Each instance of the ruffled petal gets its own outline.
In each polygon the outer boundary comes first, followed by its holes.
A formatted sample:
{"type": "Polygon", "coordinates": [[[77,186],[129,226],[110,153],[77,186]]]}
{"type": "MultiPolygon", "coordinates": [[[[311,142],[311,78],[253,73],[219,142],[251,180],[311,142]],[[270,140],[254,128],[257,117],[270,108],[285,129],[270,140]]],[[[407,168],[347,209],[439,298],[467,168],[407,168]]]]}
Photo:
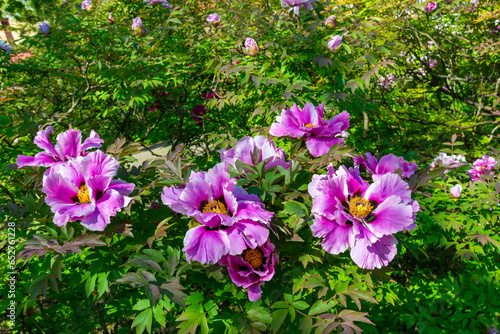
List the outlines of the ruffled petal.
{"type": "Polygon", "coordinates": [[[250,301],[253,302],[260,300],[261,298],[262,291],[260,285],[261,285],[260,281],[259,283],[253,284],[252,285],[248,287],[248,296],[250,301]]]}
{"type": "Polygon", "coordinates": [[[54,157],[59,157],[58,153],[48,138],[48,136],[53,131],[49,131],[48,127],[46,130],[42,130],[38,131],[36,136],[35,137],[34,142],[38,147],[42,149],[48,154],[54,157]]]}
{"type": "Polygon", "coordinates": [[[55,145],[55,149],[62,160],[68,160],[68,158],[75,158],[81,155],[81,139],[82,139],[80,130],[69,129],[69,130],[63,132],[57,135],[56,139],[58,143],[55,145]]]}
{"type": "Polygon", "coordinates": [[[387,266],[397,253],[397,239],[392,236],[384,236],[376,242],[371,244],[367,239],[358,239],[355,246],[351,248],[350,254],[353,261],[360,267],[366,269],[382,268],[383,266],[387,266]]]}
{"type": "Polygon", "coordinates": [[[238,222],[226,230],[230,243],[231,248],[229,252],[230,255],[237,255],[241,254],[245,249],[250,248],[254,249],[259,246],[263,245],[267,240],[269,236],[269,231],[266,227],[261,224],[257,222],[247,220],[238,222]]]}
{"type": "Polygon", "coordinates": [[[86,180],[94,176],[99,175],[107,176],[111,179],[115,177],[118,169],[120,165],[118,161],[109,155],[99,150],[87,154],[84,158],[81,158],[81,166],[82,174],[86,180]]]}
{"type": "Polygon", "coordinates": [[[388,198],[393,195],[398,196],[405,201],[411,201],[411,192],[407,183],[403,181],[399,175],[395,174],[386,174],[379,177],[381,178],[369,186],[364,195],[365,199],[376,201],[379,205],[388,198]]]}
{"type": "Polygon", "coordinates": [[[105,141],[102,139],[100,139],[99,135],[93,130],[91,130],[91,132],[89,136],[83,143],[81,147],[81,152],[85,151],[90,148],[100,148],[102,143],[105,141]]]}
{"type": "Polygon", "coordinates": [[[187,261],[195,260],[201,263],[208,263],[215,264],[225,255],[230,251],[230,243],[226,233],[223,231],[217,230],[209,231],[203,226],[198,226],[191,229],[186,233],[184,240],[184,246],[183,250],[186,254],[187,261]]]}
{"type": "Polygon", "coordinates": [[[412,215],[413,215],[412,205],[401,201],[401,199],[397,196],[390,196],[375,209],[372,213],[377,218],[370,223],[366,223],[366,227],[379,238],[385,235],[395,234],[400,231],[407,230],[413,223],[412,215]]]}
{"type": "Polygon", "coordinates": [[[127,195],[131,193],[134,189],[135,188],[135,184],[126,182],[121,180],[113,180],[108,184],[108,189],[113,189],[124,195],[127,195]]]}
{"type": "Polygon", "coordinates": [[[307,148],[313,157],[319,157],[324,155],[328,153],[331,148],[336,144],[340,144],[338,145],[341,146],[345,143],[343,138],[326,137],[309,137],[306,142],[307,148]]]}
{"type": "Polygon", "coordinates": [[[248,201],[239,201],[238,204],[238,212],[234,217],[239,220],[243,219],[247,219],[260,222],[266,224],[268,227],[273,215],[273,213],[266,210],[262,207],[261,203],[257,203],[248,201]]]}
{"type": "Polygon", "coordinates": [[[78,188],[70,181],[64,178],[61,175],[54,173],[43,176],[43,184],[42,191],[47,195],[45,200],[47,204],[51,207],[52,212],[57,212],[61,208],[67,206],[71,206],[76,205],[73,199],[75,197],[78,195],[78,188]]]}

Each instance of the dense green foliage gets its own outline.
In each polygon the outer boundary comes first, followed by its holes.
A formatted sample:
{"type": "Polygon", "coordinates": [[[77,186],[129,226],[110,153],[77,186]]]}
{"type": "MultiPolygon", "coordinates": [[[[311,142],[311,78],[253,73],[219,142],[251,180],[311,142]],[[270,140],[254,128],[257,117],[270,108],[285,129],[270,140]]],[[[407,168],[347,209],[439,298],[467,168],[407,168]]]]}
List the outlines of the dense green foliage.
{"type": "MultiPolygon", "coordinates": [[[[500,32],[492,33],[498,25],[499,5],[461,1],[440,1],[435,12],[425,13],[425,4],[414,1],[376,0],[316,2],[312,11],[301,9],[298,17],[281,8],[279,1],[232,1],[212,3],[172,1],[173,8],[149,5],[140,0],[115,1],[95,0],[91,10],[82,10],[66,2],[33,1],[27,6],[20,1],[2,0],[5,12],[31,23],[44,19],[52,26],[48,35],[25,36],[9,56],[0,49],[0,135],[3,154],[0,158],[0,207],[2,230],[0,238],[0,265],[7,273],[15,246],[16,328],[20,333],[117,333],[140,332],[218,333],[301,332],[432,333],[483,333],[500,322],[500,167],[497,163],[495,175],[471,181],[466,173],[470,165],[451,170],[426,168],[439,152],[464,154],[469,164],[485,153],[499,161],[500,113],[500,32]],[[241,186],[259,197],[274,214],[271,237],[281,258],[273,279],[265,284],[261,301],[249,302],[246,292],[232,283],[224,267],[187,262],[181,247],[191,221],[158,203],[163,187],[185,183],[192,172],[206,170],[219,162],[219,150],[250,134],[268,134],[268,128],[282,109],[307,103],[324,104],[327,119],[346,109],[351,115],[346,145],[314,160],[300,141],[285,139],[275,140],[295,162],[291,169],[242,166],[231,171],[241,186]],[[366,153],[395,154],[418,163],[421,170],[408,181],[420,206],[415,230],[398,233],[398,254],[387,268],[371,270],[358,268],[346,253],[335,255],[327,254],[308,228],[313,222],[311,197],[306,193],[312,174],[325,174],[328,164],[353,166],[351,157],[366,153]],[[116,216],[102,233],[90,232],[76,222],[58,228],[41,190],[44,168],[16,169],[17,155],[34,155],[41,150],[32,143],[38,129],[51,125],[57,134],[71,127],[81,129],[85,138],[93,128],[106,141],[102,149],[120,161],[119,178],[136,185],[133,203],[116,216]],[[174,144],[171,152],[155,161],[134,165],[132,155],[143,145],[164,141],[174,144]],[[255,39],[261,50],[255,57],[248,54],[243,45],[247,37],[255,39]],[[326,45],[332,35],[343,35],[343,42],[334,53],[326,45]],[[143,35],[132,32],[131,24],[139,16],[145,26],[143,35]],[[450,197],[449,188],[458,183],[464,185],[461,198],[450,197]],[[217,12],[222,20],[217,27],[206,22],[207,15],[217,12]],[[337,28],[325,28],[324,21],[329,15],[336,15],[337,28]],[[35,56],[14,62],[15,54],[29,51],[35,56]],[[193,115],[194,106],[205,105],[207,114],[193,115]],[[382,81],[394,74],[394,81],[385,86],[382,81]],[[15,243],[8,234],[15,225],[15,243]]],[[[2,284],[0,308],[7,309],[9,284],[2,284]]]]}

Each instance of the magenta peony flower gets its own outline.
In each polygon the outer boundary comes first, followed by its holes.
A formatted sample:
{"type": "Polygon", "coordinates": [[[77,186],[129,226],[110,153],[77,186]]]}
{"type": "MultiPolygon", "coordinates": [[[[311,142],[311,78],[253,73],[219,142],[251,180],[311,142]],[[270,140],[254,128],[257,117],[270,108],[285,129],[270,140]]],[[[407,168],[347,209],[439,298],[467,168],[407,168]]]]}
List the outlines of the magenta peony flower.
{"type": "Polygon", "coordinates": [[[450,188],[450,195],[454,198],[460,198],[461,196],[462,186],[460,184],[456,184],[456,185],[450,188]]]}
{"type": "Polygon", "coordinates": [[[217,24],[220,22],[220,18],[218,14],[216,13],[212,13],[214,14],[210,14],[207,18],[207,21],[212,24],[216,25],[217,24]]]}
{"type": "Polygon", "coordinates": [[[227,255],[221,258],[218,265],[226,266],[232,281],[238,286],[248,289],[249,300],[253,302],[261,298],[262,291],[260,287],[265,282],[271,280],[275,272],[274,268],[278,262],[278,256],[274,251],[275,247],[268,239],[263,245],[253,248],[248,248],[238,255],[227,255]]]}
{"type": "Polygon", "coordinates": [[[429,13],[433,12],[436,8],[437,6],[436,2],[432,1],[428,3],[427,3],[426,7],[424,9],[425,12],[429,13]]]}
{"type": "Polygon", "coordinates": [[[280,116],[275,117],[277,122],[272,124],[269,133],[276,137],[287,136],[306,139],[306,144],[309,151],[314,157],[318,157],[328,153],[331,147],[336,144],[343,145],[344,141],[343,136],[347,135],[346,131],[349,126],[349,114],[346,110],[329,120],[323,120],[324,103],[315,108],[309,101],[301,111],[295,103],[291,109],[283,110],[280,116]]]}
{"type": "Polygon", "coordinates": [[[11,52],[12,48],[11,46],[3,41],[0,41],[0,49],[2,49],[7,53],[5,54],[9,54],[11,52]]]}
{"type": "Polygon", "coordinates": [[[294,14],[298,16],[301,7],[305,7],[308,10],[313,10],[312,3],[317,0],[281,0],[282,9],[283,8],[289,8],[289,11],[294,10],[294,14]]]}
{"type": "Polygon", "coordinates": [[[434,68],[437,64],[437,61],[432,59],[430,59],[428,64],[430,68],[434,68]]]}
{"type": "Polygon", "coordinates": [[[472,181],[478,181],[480,175],[495,175],[491,172],[493,168],[495,168],[497,161],[493,158],[486,155],[483,155],[483,157],[474,161],[472,169],[466,172],[471,178],[472,181]]]}
{"type": "Polygon", "coordinates": [[[247,247],[254,248],[261,245],[267,240],[269,233],[267,228],[274,213],[265,210],[264,206],[256,195],[251,195],[241,188],[236,186],[236,179],[230,179],[227,164],[219,163],[207,172],[192,173],[186,185],[175,187],[164,187],[162,194],[162,201],[174,211],[195,219],[194,223],[199,225],[189,230],[184,239],[184,249],[188,262],[193,259],[202,263],[217,263],[225,254],[237,255],[242,253],[247,247]]]}
{"type": "Polygon", "coordinates": [[[57,142],[55,146],[49,141],[48,137],[53,132],[53,127],[49,126],[46,130],[40,130],[35,137],[34,143],[44,151],[37,153],[34,157],[22,155],[19,155],[16,162],[18,167],[30,166],[51,167],[55,165],[60,164],[80,156],[85,156],[90,153],[84,151],[92,148],[100,148],[103,141],[92,129],[89,137],[82,143],[82,138],[80,130],[70,129],[57,135],[56,140],[57,142]]]}
{"type": "Polygon", "coordinates": [[[137,17],[133,19],[132,29],[135,33],[137,35],[141,35],[143,31],[143,25],[142,20],[138,17],[137,17]]]}
{"type": "Polygon", "coordinates": [[[81,5],[81,8],[84,10],[91,10],[92,8],[92,0],[84,0],[81,5]]]}
{"type": "Polygon", "coordinates": [[[363,157],[354,157],[355,164],[362,165],[372,174],[372,179],[375,181],[379,180],[382,175],[389,173],[394,174],[397,170],[401,169],[403,177],[409,177],[414,174],[418,167],[415,162],[409,162],[405,161],[403,157],[397,157],[393,154],[389,154],[384,156],[378,161],[371,153],[367,152],[366,155],[366,159],[363,157]]]}
{"type": "Polygon", "coordinates": [[[379,85],[383,87],[381,88],[388,89],[394,84],[395,80],[395,78],[393,74],[390,74],[386,76],[388,77],[381,77],[379,85]]]}
{"type": "Polygon", "coordinates": [[[207,112],[206,107],[203,105],[196,105],[191,111],[192,115],[191,117],[195,122],[199,123],[203,122],[203,120],[196,116],[204,116],[207,112]]]}
{"type": "Polygon", "coordinates": [[[258,163],[267,160],[265,170],[279,165],[286,169],[291,166],[291,162],[286,162],[285,152],[280,148],[276,148],[273,140],[268,140],[268,138],[264,136],[259,136],[251,137],[247,136],[239,140],[237,144],[232,148],[228,150],[222,149],[220,154],[221,156],[221,162],[226,163],[235,167],[235,162],[239,160],[246,164],[254,166],[252,159],[252,153],[256,151],[258,152],[258,163]]]}
{"type": "Polygon", "coordinates": [[[245,45],[247,53],[252,56],[256,56],[259,52],[259,48],[258,45],[255,40],[251,38],[247,38],[245,42],[245,45]]]}
{"type": "Polygon", "coordinates": [[[325,26],[332,29],[336,27],[337,25],[336,17],[334,15],[330,15],[325,21],[325,26]]]}
{"type": "Polygon", "coordinates": [[[51,28],[48,22],[44,21],[39,26],[39,33],[43,35],[48,36],[50,33],[51,28]]]}
{"type": "Polygon", "coordinates": [[[340,45],[341,45],[343,36],[338,35],[336,35],[332,37],[331,38],[327,43],[327,46],[331,51],[336,52],[340,45]]]}
{"type": "Polygon", "coordinates": [[[132,198],[125,196],[132,192],[136,185],[118,180],[113,180],[119,167],[119,162],[101,151],[97,150],[85,156],[80,156],[75,159],[62,164],[54,165],[51,173],[44,175],[42,191],[47,195],[45,200],[55,215],[53,221],[58,226],[63,226],[72,221],[81,220],[81,224],[90,230],[97,231],[103,231],[110,222],[110,218],[129,204],[132,198]]]}
{"type": "Polygon", "coordinates": [[[327,175],[314,175],[308,189],[313,199],[313,205],[312,212],[315,218],[311,228],[315,237],[323,237],[322,246],[326,251],[332,254],[338,254],[350,248],[350,255],[354,262],[359,266],[366,269],[380,268],[387,265],[393,258],[397,252],[396,245],[398,240],[392,235],[398,232],[415,228],[416,213],[419,209],[418,202],[412,200],[408,185],[398,174],[386,174],[370,185],[360,177],[358,168],[346,168],[342,165],[335,174],[331,166],[327,175]]]}

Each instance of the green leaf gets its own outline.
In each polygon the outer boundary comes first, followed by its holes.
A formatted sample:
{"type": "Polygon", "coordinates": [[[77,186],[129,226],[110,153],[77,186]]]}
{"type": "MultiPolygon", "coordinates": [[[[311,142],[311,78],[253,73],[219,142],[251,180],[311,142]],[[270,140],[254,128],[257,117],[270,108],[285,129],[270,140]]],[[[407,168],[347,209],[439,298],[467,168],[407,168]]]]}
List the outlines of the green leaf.
{"type": "Polygon", "coordinates": [[[275,303],[270,307],[273,308],[280,308],[278,309],[288,308],[289,306],[286,302],[282,301],[279,301],[275,303]]]}
{"type": "Polygon", "coordinates": [[[288,309],[277,309],[279,310],[275,310],[272,314],[273,319],[271,323],[271,326],[273,330],[273,333],[276,333],[281,326],[288,312],[288,309]]]}
{"type": "Polygon", "coordinates": [[[308,315],[314,315],[323,313],[329,310],[337,303],[330,301],[331,302],[326,302],[322,300],[318,300],[312,305],[310,311],[309,309],[308,315]]]}
{"type": "Polygon", "coordinates": [[[301,334],[308,334],[311,332],[312,326],[312,318],[308,316],[304,316],[306,317],[303,317],[300,323],[298,328],[301,330],[301,334]]]}
{"type": "Polygon", "coordinates": [[[295,302],[294,301],[292,305],[295,309],[302,310],[303,310],[309,307],[309,305],[304,301],[296,301],[295,302]]]}
{"type": "Polygon", "coordinates": [[[258,307],[248,310],[247,314],[250,319],[256,322],[268,323],[269,325],[272,321],[272,318],[269,312],[265,308],[261,307],[258,307]]]}
{"type": "Polygon", "coordinates": [[[166,319],[164,315],[164,309],[158,303],[153,309],[153,315],[156,321],[161,325],[165,327],[166,325],[166,319]]]}
{"type": "Polygon", "coordinates": [[[143,333],[144,329],[147,329],[148,333],[151,333],[152,317],[152,313],[151,309],[148,308],[140,313],[134,320],[131,327],[136,327],[136,333],[139,334],[143,333]]]}
{"type": "Polygon", "coordinates": [[[99,280],[97,281],[99,282],[98,285],[97,289],[98,293],[98,296],[101,297],[104,293],[109,291],[109,284],[107,276],[108,276],[108,273],[100,273],[98,276],[99,280]]]}
{"type": "Polygon", "coordinates": [[[88,298],[93,291],[94,291],[95,287],[96,280],[98,276],[98,274],[94,274],[93,276],[89,276],[86,281],[85,285],[85,289],[86,295],[88,298]]]}
{"type": "Polygon", "coordinates": [[[133,310],[139,310],[137,311],[143,310],[149,307],[150,305],[150,300],[148,299],[141,299],[143,300],[139,300],[133,307],[133,310]]]}

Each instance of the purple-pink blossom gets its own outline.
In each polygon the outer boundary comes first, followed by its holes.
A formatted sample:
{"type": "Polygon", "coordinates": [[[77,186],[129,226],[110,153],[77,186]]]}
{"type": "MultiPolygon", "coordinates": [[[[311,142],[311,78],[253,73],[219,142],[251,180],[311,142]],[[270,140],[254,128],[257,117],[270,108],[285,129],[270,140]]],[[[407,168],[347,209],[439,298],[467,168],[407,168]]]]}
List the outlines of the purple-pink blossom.
{"type": "Polygon", "coordinates": [[[430,59],[428,64],[430,68],[434,68],[437,64],[437,61],[433,59],[430,59]]]}
{"type": "Polygon", "coordinates": [[[108,24],[113,24],[115,20],[115,18],[112,12],[111,11],[108,15],[108,24]]]}
{"type": "Polygon", "coordinates": [[[57,135],[55,147],[50,141],[49,138],[54,128],[51,125],[44,130],[39,130],[33,142],[44,151],[37,153],[34,157],[22,155],[19,155],[16,162],[19,169],[20,168],[26,166],[51,167],[79,157],[87,155],[89,153],[85,151],[91,148],[100,148],[103,141],[98,135],[97,133],[92,130],[88,138],[82,143],[82,136],[80,130],[70,129],[57,135]]]}
{"type": "Polygon", "coordinates": [[[252,56],[256,56],[258,54],[259,50],[258,44],[257,44],[255,40],[251,38],[247,38],[245,42],[245,47],[248,54],[252,56]]]}
{"type": "Polygon", "coordinates": [[[131,197],[125,196],[133,191],[135,185],[119,180],[114,180],[119,166],[119,162],[102,151],[98,150],[61,164],[54,165],[50,173],[44,175],[42,191],[47,195],[45,200],[54,214],[53,222],[58,226],[64,226],[69,222],[80,220],[82,225],[92,231],[103,231],[110,222],[110,217],[115,215],[130,203],[131,197]]]}
{"type": "Polygon", "coordinates": [[[84,0],[81,5],[81,8],[84,10],[91,10],[92,8],[92,0],[84,0]]]}
{"type": "Polygon", "coordinates": [[[142,34],[143,28],[143,24],[141,18],[137,17],[133,19],[132,29],[135,33],[139,35],[142,34]]]}
{"type": "Polygon", "coordinates": [[[334,35],[336,36],[332,36],[327,43],[327,46],[331,51],[336,52],[340,45],[341,45],[343,37],[339,35],[334,35]]]}
{"type": "Polygon", "coordinates": [[[192,114],[191,117],[195,122],[199,123],[203,122],[203,121],[200,117],[204,116],[207,112],[205,105],[196,105],[191,111],[192,114]]]}
{"type": "Polygon", "coordinates": [[[153,5],[162,4],[163,7],[168,8],[172,8],[172,6],[168,1],[164,0],[145,0],[148,4],[153,5]]]}
{"type": "Polygon", "coordinates": [[[414,223],[419,206],[417,202],[411,199],[411,192],[407,183],[397,174],[383,174],[375,183],[369,184],[361,178],[357,167],[348,169],[341,165],[336,172],[330,166],[327,175],[314,175],[308,190],[313,199],[313,205],[312,212],[315,218],[311,228],[315,237],[323,238],[322,245],[323,249],[332,254],[338,254],[350,249],[351,258],[359,266],[366,269],[380,268],[387,265],[393,258],[397,252],[396,245],[398,240],[392,235],[398,232],[412,229],[416,227],[414,223]]]}
{"type": "Polygon", "coordinates": [[[484,156],[474,161],[472,169],[466,172],[471,178],[472,181],[476,181],[479,180],[479,176],[482,175],[494,175],[492,171],[495,167],[497,165],[497,161],[493,158],[486,155],[482,155],[484,156]]]}
{"type": "Polygon", "coordinates": [[[225,255],[238,255],[248,248],[255,248],[264,244],[268,238],[269,232],[268,228],[273,213],[266,210],[264,205],[259,200],[258,196],[249,194],[240,187],[236,186],[236,179],[229,176],[227,164],[220,163],[206,172],[192,173],[187,184],[175,187],[164,187],[161,198],[164,204],[169,206],[173,211],[194,218],[195,226],[185,234],[183,250],[188,261],[194,260],[204,263],[216,263],[225,255]]]}
{"type": "Polygon", "coordinates": [[[287,162],[286,159],[285,152],[280,148],[276,148],[273,140],[263,136],[258,136],[252,137],[248,136],[239,140],[237,144],[232,148],[228,150],[222,149],[220,153],[221,158],[221,162],[226,163],[235,167],[237,166],[235,164],[237,160],[249,165],[256,166],[253,162],[259,163],[263,161],[266,161],[265,169],[281,166],[286,169],[291,166],[291,162],[287,162]]]}
{"type": "Polygon", "coordinates": [[[282,110],[281,115],[276,117],[277,122],[272,124],[269,133],[273,136],[278,137],[287,136],[305,139],[307,148],[313,157],[318,157],[327,154],[331,147],[337,144],[340,146],[344,144],[344,139],[347,135],[346,131],[349,126],[349,114],[346,110],[329,120],[323,120],[324,104],[314,107],[309,101],[302,110],[295,104],[290,109],[282,110]]]}
{"type": "Polygon", "coordinates": [[[275,267],[278,262],[278,255],[274,252],[275,247],[268,239],[264,244],[258,247],[245,249],[242,253],[235,255],[227,255],[221,258],[218,265],[226,266],[232,281],[238,286],[248,289],[248,294],[249,300],[253,302],[260,299],[262,293],[261,286],[267,281],[271,280],[275,272],[275,267]]]}
{"type": "Polygon", "coordinates": [[[379,85],[383,88],[385,89],[389,89],[395,82],[395,78],[393,74],[390,74],[385,77],[381,77],[379,85]]]}
{"type": "Polygon", "coordinates": [[[433,169],[439,167],[447,167],[446,174],[448,171],[448,169],[455,169],[466,164],[466,161],[464,156],[460,155],[453,155],[449,156],[445,153],[441,152],[440,151],[439,156],[435,157],[433,161],[429,166],[433,169]]]}
{"type": "Polygon", "coordinates": [[[437,6],[436,2],[432,1],[428,3],[427,2],[426,8],[425,6],[424,10],[426,13],[430,13],[434,11],[435,10],[437,6]]]}
{"type": "Polygon", "coordinates": [[[456,185],[450,188],[450,195],[454,198],[460,198],[461,196],[462,186],[460,184],[456,184],[456,185]]]}
{"type": "Polygon", "coordinates": [[[332,29],[336,27],[337,25],[337,21],[335,16],[334,15],[330,15],[325,21],[325,26],[332,29]]]}
{"type": "Polygon", "coordinates": [[[220,21],[220,16],[216,13],[212,13],[214,14],[210,14],[207,18],[207,21],[212,24],[218,24],[220,21]]]}
{"type": "Polygon", "coordinates": [[[283,8],[289,8],[289,11],[293,10],[295,15],[298,15],[301,7],[303,7],[307,9],[308,10],[313,10],[312,3],[316,1],[317,0],[281,0],[282,9],[283,8]]]}
{"type": "Polygon", "coordinates": [[[371,153],[367,152],[366,155],[366,159],[362,156],[353,158],[356,165],[363,165],[370,174],[372,174],[372,178],[375,182],[380,179],[382,175],[389,173],[394,173],[400,169],[403,177],[409,177],[414,174],[418,167],[415,162],[408,162],[403,159],[405,158],[394,156],[396,155],[390,154],[386,155],[377,160],[371,153]]]}

